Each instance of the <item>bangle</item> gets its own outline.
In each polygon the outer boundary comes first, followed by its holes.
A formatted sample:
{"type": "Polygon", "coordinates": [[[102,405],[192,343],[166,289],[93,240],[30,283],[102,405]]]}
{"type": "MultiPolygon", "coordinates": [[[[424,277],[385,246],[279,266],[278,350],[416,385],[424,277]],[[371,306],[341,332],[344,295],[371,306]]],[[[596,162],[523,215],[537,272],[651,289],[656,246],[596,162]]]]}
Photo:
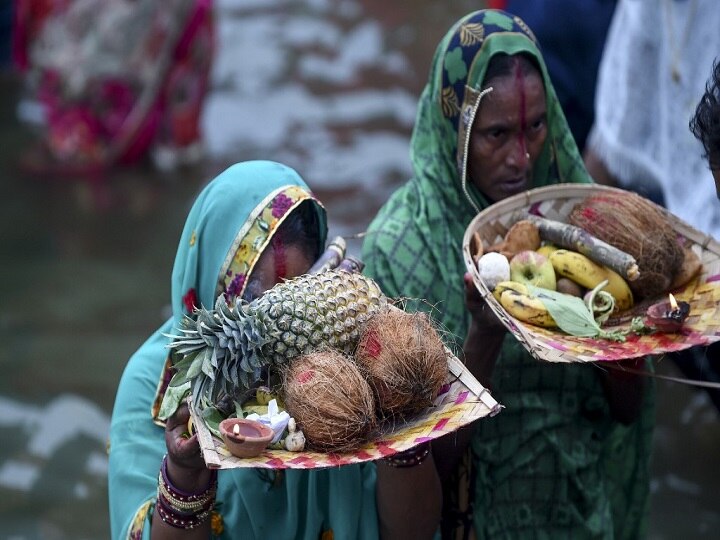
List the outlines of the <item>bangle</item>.
{"type": "Polygon", "coordinates": [[[429,442],[425,442],[409,450],[402,452],[400,452],[384,460],[387,465],[397,468],[405,468],[414,467],[424,462],[430,454],[431,447],[429,442]]]}
{"type": "Polygon", "coordinates": [[[193,529],[199,526],[206,521],[211,514],[214,507],[214,499],[205,510],[196,514],[182,515],[175,513],[172,508],[169,508],[163,498],[159,497],[156,506],[157,513],[162,521],[176,528],[187,530],[193,529]]]}
{"type": "Polygon", "coordinates": [[[167,454],[163,459],[161,468],[158,478],[157,503],[156,507],[159,517],[166,523],[176,528],[191,529],[200,525],[209,517],[214,506],[217,487],[217,470],[211,470],[211,477],[208,487],[201,492],[189,493],[179,489],[170,482],[167,472],[167,454]]]}

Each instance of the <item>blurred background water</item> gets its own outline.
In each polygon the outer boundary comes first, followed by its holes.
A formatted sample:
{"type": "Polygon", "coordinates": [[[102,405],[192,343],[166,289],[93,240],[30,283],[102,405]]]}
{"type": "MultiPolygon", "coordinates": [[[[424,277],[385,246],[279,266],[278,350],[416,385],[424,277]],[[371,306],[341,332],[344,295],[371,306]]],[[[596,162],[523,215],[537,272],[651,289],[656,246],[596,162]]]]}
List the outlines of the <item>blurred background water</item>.
{"type": "MultiPolygon", "coordinates": [[[[0,445],[0,539],[91,539],[108,537],[106,441],[116,386],[127,358],[168,315],[171,266],[186,213],[201,185],[231,163],[247,159],[273,159],[297,168],[328,206],[331,234],[350,236],[363,231],[382,202],[410,173],[408,146],[416,105],[435,46],[451,23],[483,2],[415,0],[245,0],[216,2],[218,49],[202,122],[207,155],[198,165],[164,173],[143,164],[115,171],[99,179],[27,177],[18,172],[15,160],[31,139],[28,127],[17,121],[16,109],[23,92],[19,79],[8,72],[0,77],[0,445]]],[[[681,384],[658,380],[658,405],[653,467],[651,539],[717,538],[720,533],[720,469],[713,463],[720,450],[720,426],[717,413],[702,390],[681,384]]],[[[660,374],[678,375],[670,361],[657,361],[660,374]]],[[[350,240],[351,251],[359,253],[359,240],[350,240]]]]}

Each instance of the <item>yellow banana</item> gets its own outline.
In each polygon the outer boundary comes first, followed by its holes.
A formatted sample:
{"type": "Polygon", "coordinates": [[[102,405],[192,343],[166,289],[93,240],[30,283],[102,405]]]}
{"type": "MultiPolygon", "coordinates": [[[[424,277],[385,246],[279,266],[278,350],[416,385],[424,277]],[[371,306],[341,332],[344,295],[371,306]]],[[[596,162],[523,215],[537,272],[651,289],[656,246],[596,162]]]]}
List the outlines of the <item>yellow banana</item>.
{"type": "Polygon", "coordinates": [[[521,294],[528,295],[530,294],[525,284],[519,282],[513,281],[502,281],[497,284],[493,291],[494,296],[499,302],[502,293],[509,290],[515,291],[521,294]]]}
{"type": "Polygon", "coordinates": [[[557,327],[557,325],[540,299],[534,297],[528,294],[527,287],[523,284],[510,281],[499,283],[492,294],[497,294],[500,303],[506,310],[510,314],[521,321],[549,328],[557,327]]]}
{"type": "Polygon", "coordinates": [[[615,297],[616,303],[618,310],[623,310],[631,308],[634,303],[633,294],[628,284],[623,277],[613,270],[606,267],[608,283],[603,289],[615,297]]]}
{"type": "Polygon", "coordinates": [[[549,258],[550,254],[556,251],[560,248],[552,244],[545,244],[536,250],[536,251],[541,254],[549,258]]]}
{"type": "Polygon", "coordinates": [[[593,261],[583,254],[571,250],[559,249],[552,252],[549,257],[557,274],[570,279],[588,289],[592,289],[604,280],[608,280],[608,284],[602,289],[613,295],[616,301],[616,306],[620,311],[632,307],[633,303],[632,293],[627,283],[618,273],[607,267],[593,261]]]}

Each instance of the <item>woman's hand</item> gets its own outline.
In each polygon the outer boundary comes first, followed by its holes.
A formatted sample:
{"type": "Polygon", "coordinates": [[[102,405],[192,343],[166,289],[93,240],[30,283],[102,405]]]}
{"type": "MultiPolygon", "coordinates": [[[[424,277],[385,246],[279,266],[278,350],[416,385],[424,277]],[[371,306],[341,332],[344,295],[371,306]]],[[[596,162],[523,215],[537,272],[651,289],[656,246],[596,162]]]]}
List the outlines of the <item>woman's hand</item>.
{"type": "Polygon", "coordinates": [[[483,298],[474,283],[470,273],[464,273],[465,299],[466,306],[472,317],[471,325],[476,326],[475,330],[479,331],[482,334],[503,334],[506,330],[504,326],[483,298]]]}
{"type": "Polygon", "coordinates": [[[168,458],[168,473],[174,485],[185,491],[195,492],[207,486],[210,476],[210,471],[205,466],[201,451],[197,433],[188,433],[188,423],[191,418],[187,404],[182,404],[174,414],[167,420],[165,434],[168,458]]]}
{"type": "Polygon", "coordinates": [[[193,469],[203,469],[205,466],[201,454],[199,441],[197,437],[197,433],[189,433],[189,427],[190,413],[187,404],[182,404],[174,414],[167,420],[165,432],[166,445],[168,450],[168,457],[178,466],[193,469]]]}
{"type": "Polygon", "coordinates": [[[466,365],[477,379],[485,386],[489,386],[496,360],[502,346],[503,340],[507,330],[497,316],[487,304],[486,300],[482,298],[469,273],[465,273],[464,277],[466,306],[472,317],[470,326],[463,347],[466,365]]]}
{"type": "MultiPolygon", "coordinates": [[[[166,422],[165,435],[167,451],[166,468],[162,474],[162,481],[171,486],[173,492],[179,491],[188,494],[200,495],[208,493],[208,504],[215,500],[215,488],[211,471],[206,467],[202,456],[197,433],[189,433],[188,424],[190,417],[188,406],[183,403],[178,409],[166,422]]],[[[153,516],[151,535],[152,540],[161,540],[173,538],[206,539],[210,537],[211,523],[207,516],[192,529],[177,528],[162,519],[161,504],[159,498],[153,516]]],[[[170,517],[190,521],[200,519],[197,514],[173,514],[172,503],[166,502],[171,507],[164,510],[171,513],[170,517]]],[[[209,512],[206,507],[203,512],[209,512]]]]}

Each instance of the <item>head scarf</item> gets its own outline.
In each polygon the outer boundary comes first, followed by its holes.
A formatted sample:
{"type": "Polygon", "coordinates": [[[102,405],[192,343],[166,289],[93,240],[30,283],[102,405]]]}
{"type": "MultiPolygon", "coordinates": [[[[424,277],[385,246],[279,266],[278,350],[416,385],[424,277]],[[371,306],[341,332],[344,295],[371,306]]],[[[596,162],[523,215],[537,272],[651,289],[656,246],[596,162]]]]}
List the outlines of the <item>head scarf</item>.
{"type": "Polygon", "coordinates": [[[462,240],[466,227],[479,210],[491,204],[472,183],[466,181],[467,146],[471,127],[482,97],[480,90],[490,59],[498,53],[526,53],[535,59],[540,68],[547,100],[547,138],[541,153],[534,164],[533,187],[562,182],[586,182],[590,181],[558,101],[534,35],[520,18],[499,10],[480,10],[463,17],[445,35],[435,52],[428,82],[421,96],[411,144],[413,178],[396,192],[382,209],[369,228],[363,250],[366,272],[377,280],[385,293],[391,296],[411,298],[410,304],[417,309],[429,310],[431,305],[437,308],[436,316],[455,336],[464,336],[468,322],[464,301],[463,276],[465,268],[461,250],[462,240]]]}
{"type": "MultiPolygon", "coordinates": [[[[282,222],[304,201],[311,201],[317,214],[320,225],[319,247],[324,246],[327,230],[325,210],[295,171],[284,165],[268,161],[252,161],[234,165],[219,175],[204,188],[196,199],[188,215],[178,248],[172,274],[172,323],[176,328],[184,316],[191,314],[194,307],[212,308],[218,295],[225,294],[229,303],[242,296],[255,264],[282,222]]],[[[170,376],[170,364],[168,359],[158,390],[158,395],[152,412],[155,418],[170,376]]]]}

